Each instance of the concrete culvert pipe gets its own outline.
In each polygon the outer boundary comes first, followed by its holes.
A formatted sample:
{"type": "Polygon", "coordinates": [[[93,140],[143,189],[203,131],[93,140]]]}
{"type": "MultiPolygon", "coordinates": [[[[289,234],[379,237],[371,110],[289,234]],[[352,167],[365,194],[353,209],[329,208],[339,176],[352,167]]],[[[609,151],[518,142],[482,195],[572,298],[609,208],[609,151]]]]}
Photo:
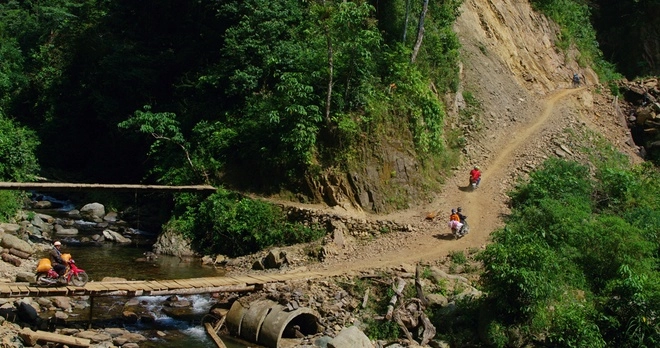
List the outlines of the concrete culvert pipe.
{"type": "Polygon", "coordinates": [[[241,337],[251,342],[257,342],[262,325],[266,316],[274,306],[278,306],[278,304],[269,300],[263,300],[250,303],[249,307],[242,319],[240,327],[240,337],[241,337]]]}
{"type": "Polygon", "coordinates": [[[290,311],[285,307],[273,301],[267,300],[258,300],[248,305],[235,301],[228,313],[226,317],[226,324],[229,330],[232,334],[251,342],[258,343],[267,347],[276,348],[280,347],[280,338],[295,338],[301,334],[305,336],[315,334],[319,331],[318,320],[318,314],[312,310],[307,308],[300,308],[290,311]]]}
{"type": "Polygon", "coordinates": [[[275,348],[280,347],[280,340],[283,336],[287,338],[295,338],[295,332],[298,331],[305,336],[315,334],[319,331],[318,320],[318,314],[308,308],[301,308],[288,312],[286,307],[277,305],[266,315],[259,336],[258,343],[268,347],[275,348]]]}
{"type": "Polygon", "coordinates": [[[235,300],[226,316],[225,323],[229,332],[235,336],[240,337],[241,331],[241,326],[242,320],[248,309],[248,308],[244,306],[238,301],[235,300]]]}

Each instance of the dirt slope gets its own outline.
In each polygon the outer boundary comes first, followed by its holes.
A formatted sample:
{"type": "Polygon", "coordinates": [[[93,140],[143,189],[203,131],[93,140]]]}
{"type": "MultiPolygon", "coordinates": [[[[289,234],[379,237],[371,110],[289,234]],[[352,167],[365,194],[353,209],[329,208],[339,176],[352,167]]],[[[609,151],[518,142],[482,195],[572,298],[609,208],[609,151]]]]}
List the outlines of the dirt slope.
{"type": "MultiPolygon", "coordinates": [[[[361,212],[331,210],[333,214],[339,213],[367,218],[389,219],[416,227],[413,232],[388,233],[369,241],[349,241],[338,254],[329,256],[323,263],[305,265],[296,269],[325,270],[329,275],[418,263],[433,263],[443,259],[452,251],[482,248],[488,243],[490,233],[503,225],[502,218],[507,212],[507,193],[517,180],[550,156],[559,156],[580,159],[579,144],[570,134],[584,135],[587,129],[603,135],[629,156],[632,162],[642,161],[636,154],[636,148],[628,145],[630,137],[619,115],[614,114],[613,99],[596,91],[601,90],[592,71],[578,68],[568,55],[557,51],[552,45],[557,27],[533,11],[527,1],[513,0],[466,0],[461,8],[461,15],[454,27],[462,43],[463,70],[461,91],[471,91],[482,104],[482,131],[472,134],[465,150],[465,160],[431,203],[385,216],[368,216],[361,212]],[[450,209],[459,206],[463,207],[471,227],[471,233],[460,240],[454,240],[446,225],[450,209]],[[475,192],[466,191],[467,173],[473,164],[479,164],[484,172],[481,187],[475,192]],[[586,87],[570,89],[570,78],[575,70],[587,77],[586,87]],[[439,211],[439,217],[434,221],[425,220],[427,212],[439,211]]],[[[288,250],[293,259],[305,259],[303,249],[288,250]]],[[[456,97],[457,103],[449,107],[456,109],[461,99],[456,97]]]]}

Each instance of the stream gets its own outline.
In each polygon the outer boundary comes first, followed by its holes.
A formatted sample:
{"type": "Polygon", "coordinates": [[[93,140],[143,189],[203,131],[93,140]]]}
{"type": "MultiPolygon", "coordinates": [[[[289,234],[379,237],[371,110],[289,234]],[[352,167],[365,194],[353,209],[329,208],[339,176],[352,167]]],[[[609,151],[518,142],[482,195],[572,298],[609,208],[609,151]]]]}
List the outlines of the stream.
{"type": "MultiPolygon", "coordinates": [[[[116,277],[131,280],[159,280],[222,276],[226,273],[223,268],[202,265],[199,259],[188,260],[172,256],[160,255],[154,260],[147,261],[144,257],[144,252],[150,252],[158,233],[135,230],[130,244],[82,242],[85,238],[103,232],[92,223],[76,220],[74,226],[80,231],[77,236],[61,238],[63,253],[70,253],[76,261],[77,266],[85,270],[89,277],[90,282],[99,281],[106,277],[116,277]]],[[[144,335],[150,340],[140,343],[140,347],[182,347],[191,348],[211,347],[215,345],[205,331],[202,321],[215,301],[209,293],[178,297],[190,301],[191,306],[181,311],[169,311],[164,305],[170,296],[142,296],[132,299],[128,297],[95,297],[94,302],[92,328],[119,327],[144,335]],[[129,300],[154,320],[140,321],[134,324],[127,324],[121,319],[126,304],[129,300]]],[[[68,323],[74,326],[87,326],[89,317],[89,300],[83,308],[74,309],[69,315],[68,323]]],[[[71,204],[64,204],[61,209],[42,209],[34,211],[58,218],[67,218],[67,212],[72,209],[71,204]]],[[[222,338],[228,348],[248,347],[243,343],[222,338]]],[[[45,255],[38,257],[49,257],[45,255]]]]}

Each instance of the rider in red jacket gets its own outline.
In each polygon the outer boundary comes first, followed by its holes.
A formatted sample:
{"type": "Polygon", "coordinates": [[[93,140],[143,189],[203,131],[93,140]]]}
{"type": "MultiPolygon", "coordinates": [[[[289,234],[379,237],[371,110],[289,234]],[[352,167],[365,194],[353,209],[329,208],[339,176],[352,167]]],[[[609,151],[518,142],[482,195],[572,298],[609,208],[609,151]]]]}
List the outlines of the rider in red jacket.
{"type": "Polygon", "coordinates": [[[476,186],[478,187],[480,182],[481,177],[481,173],[478,166],[476,164],[473,169],[470,172],[470,184],[474,182],[476,182],[476,186]]]}

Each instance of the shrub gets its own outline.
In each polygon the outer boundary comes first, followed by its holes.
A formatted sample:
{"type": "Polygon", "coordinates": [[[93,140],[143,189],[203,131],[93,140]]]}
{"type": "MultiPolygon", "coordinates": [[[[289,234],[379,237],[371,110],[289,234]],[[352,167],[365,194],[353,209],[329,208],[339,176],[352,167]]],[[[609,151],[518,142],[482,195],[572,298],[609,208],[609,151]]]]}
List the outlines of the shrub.
{"type": "MultiPolygon", "coordinates": [[[[252,253],[268,247],[286,245],[311,241],[321,238],[325,232],[320,228],[307,227],[301,224],[292,223],[287,221],[283,212],[279,207],[264,201],[252,199],[233,192],[221,190],[201,202],[195,209],[188,205],[181,215],[177,216],[174,222],[186,236],[192,239],[193,247],[204,253],[221,253],[231,256],[237,256],[252,253]]],[[[193,199],[189,196],[182,196],[180,203],[190,203],[193,199]]]]}

